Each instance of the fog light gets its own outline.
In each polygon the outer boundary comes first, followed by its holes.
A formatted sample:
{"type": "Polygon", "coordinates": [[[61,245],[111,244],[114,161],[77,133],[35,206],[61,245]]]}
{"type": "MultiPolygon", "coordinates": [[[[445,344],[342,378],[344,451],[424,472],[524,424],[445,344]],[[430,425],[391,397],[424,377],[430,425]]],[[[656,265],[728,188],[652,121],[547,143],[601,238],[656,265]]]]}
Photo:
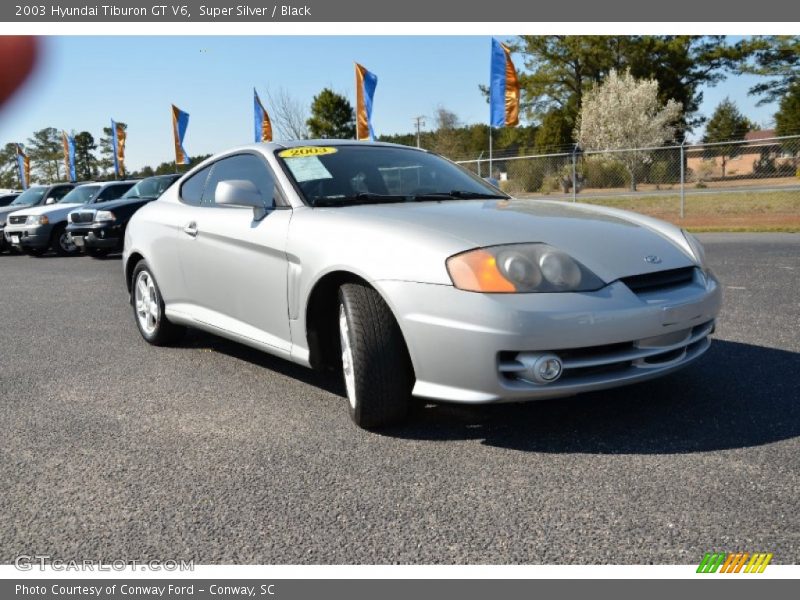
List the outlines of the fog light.
{"type": "Polygon", "coordinates": [[[516,360],[524,365],[526,369],[518,375],[522,379],[531,383],[542,384],[548,384],[554,382],[560,378],[563,370],[563,366],[559,357],[550,353],[543,354],[537,353],[521,353],[517,355],[516,360]]]}

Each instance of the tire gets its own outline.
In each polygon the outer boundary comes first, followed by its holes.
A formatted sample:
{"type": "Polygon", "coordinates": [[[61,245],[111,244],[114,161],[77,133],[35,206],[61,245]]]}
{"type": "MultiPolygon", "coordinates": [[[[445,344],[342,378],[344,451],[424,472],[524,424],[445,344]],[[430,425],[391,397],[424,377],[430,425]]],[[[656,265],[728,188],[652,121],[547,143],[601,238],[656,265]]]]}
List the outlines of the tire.
{"type": "Polygon", "coordinates": [[[58,256],[73,256],[78,254],[80,250],[71,240],[68,233],[66,231],[66,224],[62,224],[55,228],[51,236],[51,247],[58,256]]]}
{"type": "Polygon", "coordinates": [[[338,310],[342,371],[346,389],[351,419],[360,427],[369,429],[383,427],[401,422],[407,417],[411,404],[411,393],[414,377],[409,356],[401,331],[391,311],[379,294],[367,285],[354,283],[342,285],[339,291],[339,305],[338,310]]]}
{"type": "Polygon", "coordinates": [[[149,343],[156,346],[163,346],[175,343],[183,336],[186,330],[184,327],[173,324],[166,318],[164,304],[161,294],[155,279],[146,262],[141,259],[134,269],[131,279],[131,303],[136,324],[143,338],[149,343]]]}
{"type": "Polygon", "coordinates": [[[100,248],[85,248],[85,253],[89,256],[93,258],[100,259],[106,258],[110,252],[106,249],[100,248]]]}

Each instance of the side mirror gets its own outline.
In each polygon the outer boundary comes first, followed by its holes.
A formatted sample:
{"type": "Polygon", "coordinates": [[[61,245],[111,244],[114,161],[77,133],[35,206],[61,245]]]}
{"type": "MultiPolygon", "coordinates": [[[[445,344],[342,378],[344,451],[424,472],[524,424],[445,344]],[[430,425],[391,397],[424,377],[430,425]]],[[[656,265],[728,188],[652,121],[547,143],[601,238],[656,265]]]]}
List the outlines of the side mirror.
{"type": "Polygon", "coordinates": [[[51,196],[51,197],[46,198],[45,203],[47,205],[54,204],[58,201],[57,200],[56,198],[51,196]]]}
{"type": "Polygon", "coordinates": [[[253,208],[254,220],[262,220],[267,213],[267,207],[260,192],[252,182],[247,180],[224,180],[217,183],[214,196],[215,203],[222,206],[243,207],[253,208]]]}

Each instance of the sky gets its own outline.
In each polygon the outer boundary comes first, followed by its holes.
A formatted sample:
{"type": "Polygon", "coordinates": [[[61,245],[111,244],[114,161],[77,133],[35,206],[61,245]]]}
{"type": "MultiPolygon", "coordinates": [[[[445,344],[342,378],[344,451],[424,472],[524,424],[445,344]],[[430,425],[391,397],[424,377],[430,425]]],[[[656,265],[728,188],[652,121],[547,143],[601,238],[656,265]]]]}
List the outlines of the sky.
{"type": "MultiPolygon", "coordinates": [[[[307,105],[323,87],[329,87],[355,101],[353,61],[360,62],[379,77],[372,117],[376,135],[413,132],[415,115],[430,115],[441,105],[456,113],[465,124],[488,121],[488,107],[478,87],[488,80],[490,36],[390,36],[368,37],[346,36],[132,36],[128,37],[56,36],[45,38],[44,52],[35,74],[7,106],[0,110],[0,144],[26,141],[33,131],[50,125],[59,129],[91,132],[97,140],[111,118],[129,124],[126,159],[129,170],[174,159],[170,105],[175,104],[191,115],[184,146],[190,155],[214,153],[252,140],[252,90],[255,85],[265,103],[266,91],[282,88],[307,105]]],[[[770,125],[775,105],[756,107],[758,99],[746,93],[757,79],[752,76],[736,76],[705,90],[701,113],[708,116],[722,99],[729,96],[749,118],[761,124],[770,125]]]]}

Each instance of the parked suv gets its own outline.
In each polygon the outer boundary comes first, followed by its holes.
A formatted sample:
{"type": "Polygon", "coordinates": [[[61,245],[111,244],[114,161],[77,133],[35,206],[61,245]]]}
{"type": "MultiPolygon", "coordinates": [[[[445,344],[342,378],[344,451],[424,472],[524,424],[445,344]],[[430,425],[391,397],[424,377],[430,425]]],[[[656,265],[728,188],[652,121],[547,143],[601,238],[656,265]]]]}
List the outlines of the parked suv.
{"type": "Polygon", "coordinates": [[[139,208],[156,199],[181,176],[176,174],[149,177],[140,181],[123,195],[120,199],[98,207],[90,206],[70,212],[67,230],[74,244],[90,256],[100,258],[111,252],[122,250],[125,230],[130,219],[139,208]]]}
{"type": "Polygon", "coordinates": [[[122,182],[88,183],[75,187],[53,206],[40,206],[21,210],[10,214],[5,230],[5,237],[7,242],[29,254],[36,256],[43,255],[50,247],[61,256],[73,255],[79,251],[66,231],[68,214],[80,206],[87,204],[97,204],[117,199],[135,184],[135,181],[120,181],[122,182]]]}
{"type": "Polygon", "coordinates": [[[0,208],[0,251],[11,248],[11,246],[4,234],[5,228],[10,214],[24,208],[54,204],[62,198],[70,191],[74,188],[76,184],[70,183],[60,183],[51,185],[39,185],[33,186],[22,193],[8,205],[0,208]]]}

